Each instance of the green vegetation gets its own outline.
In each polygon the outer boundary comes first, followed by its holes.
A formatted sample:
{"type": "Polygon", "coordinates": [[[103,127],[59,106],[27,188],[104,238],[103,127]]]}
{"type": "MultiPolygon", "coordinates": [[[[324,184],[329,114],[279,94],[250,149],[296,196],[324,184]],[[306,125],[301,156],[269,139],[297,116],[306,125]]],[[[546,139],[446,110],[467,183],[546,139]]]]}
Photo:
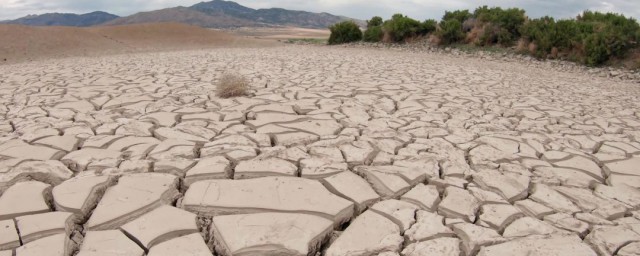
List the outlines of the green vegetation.
{"type": "Polygon", "coordinates": [[[368,29],[364,32],[364,36],[363,40],[366,42],[379,42],[381,41],[384,34],[381,26],[373,26],[375,27],[366,28],[368,29]]]}
{"type": "Polygon", "coordinates": [[[505,46],[512,46],[516,40],[520,38],[520,28],[526,21],[525,11],[517,8],[512,8],[504,10],[500,7],[490,8],[483,6],[475,10],[473,16],[475,20],[476,29],[481,31],[480,36],[475,44],[482,45],[490,45],[499,44],[505,46]]]}
{"type": "Polygon", "coordinates": [[[530,45],[531,54],[541,58],[552,57],[558,57],[553,55],[560,54],[591,66],[601,65],[612,59],[624,58],[631,49],[638,48],[638,42],[640,38],[640,26],[635,19],[616,14],[586,11],[575,19],[556,21],[552,18],[548,17],[530,20],[521,27],[522,39],[530,45]]]}
{"type": "Polygon", "coordinates": [[[401,14],[395,14],[391,19],[383,22],[383,18],[376,16],[371,19],[372,20],[367,21],[367,29],[364,33],[364,42],[378,42],[382,41],[389,42],[404,42],[413,38],[425,36],[433,32],[437,29],[437,21],[433,20],[428,20],[421,22],[410,18],[401,14]]]}
{"type": "Polygon", "coordinates": [[[420,32],[422,35],[427,35],[432,33],[436,31],[437,29],[438,23],[437,21],[432,19],[427,19],[429,20],[425,20],[421,25],[420,32]]]}
{"type": "Polygon", "coordinates": [[[408,38],[413,38],[418,36],[420,31],[421,25],[419,21],[415,20],[401,14],[394,14],[391,19],[384,22],[382,26],[383,26],[384,38],[386,42],[402,42],[408,38]]]}
{"type": "Polygon", "coordinates": [[[455,20],[462,24],[463,23],[471,18],[472,18],[472,14],[467,10],[455,10],[457,11],[449,12],[451,11],[446,11],[444,17],[443,15],[442,21],[455,20]]]}
{"type": "Polygon", "coordinates": [[[362,39],[366,42],[379,42],[382,40],[383,34],[382,28],[383,20],[382,18],[378,16],[374,16],[371,20],[367,21],[367,29],[364,33],[364,38],[362,39]]]}
{"type": "Polygon", "coordinates": [[[382,18],[378,16],[375,16],[371,18],[373,19],[367,21],[367,28],[376,27],[381,26],[383,24],[383,20],[382,18]]]}
{"type": "Polygon", "coordinates": [[[351,21],[343,21],[345,22],[338,23],[330,27],[331,34],[328,43],[332,45],[336,44],[340,44],[358,41],[362,40],[363,34],[359,27],[355,22],[351,21]]]}
{"type": "Polygon", "coordinates": [[[452,49],[456,49],[463,52],[470,53],[485,52],[499,54],[506,54],[515,53],[514,51],[509,48],[506,48],[498,45],[488,46],[480,46],[473,44],[458,43],[456,44],[451,44],[446,46],[452,49]]]}
{"type": "Polygon", "coordinates": [[[447,19],[449,20],[444,20],[440,23],[440,27],[436,34],[439,38],[442,44],[450,44],[458,42],[462,40],[465,36],[463,29],[462,23],[457,19],[447,19]]]}
{"type": "Polygon", "coordinates": [[[328,40],[327,39],[319,38],[291,38],[286,40],[286,43],[292,43],[290,44],[299,43],[314,44],[318,44],[322,45],[323,44],[327,44],[328,40]]]}
{"type": "Polygon", "coordinates": [[[532,55],[539,58],[560,58],[580,62],[590,66],[595,66],[610,63],[640,63],[640,26],[635,19],[619,14],[586,11],[574,19],[566,19],[556,20],[550,17],[529,19],[524,10],[516,8],[503,9],[499,7],[482,6],[471,12],[467,10],[446,11],[440,22],[431,19],[421,22],[401,14],[396,14],[386,21],[377,16],[367,22],[367,28],[363,35],[355,23],[345,22],[331,26],[332,35],[328,43],[332,44],[359,41],[359,37],[368,42],[402,43],[428,37],[430,42],[442,45],[458,45],[467,44],[480,47],[515,47],[518,52],[532,55]]]}
{"type": "Polygon", "coordinates": [[[571,50],[580,40],[580,35],[573,21],[566,20],[557,22],[552,17],[543,17],[543,18],[531,20],[522,26],[520,30],[521,32],[523,41],[527,46],[529,53],[538,57],[544,58],[552,52],[555,47],[558,50],[567,51],[571,50]]]}

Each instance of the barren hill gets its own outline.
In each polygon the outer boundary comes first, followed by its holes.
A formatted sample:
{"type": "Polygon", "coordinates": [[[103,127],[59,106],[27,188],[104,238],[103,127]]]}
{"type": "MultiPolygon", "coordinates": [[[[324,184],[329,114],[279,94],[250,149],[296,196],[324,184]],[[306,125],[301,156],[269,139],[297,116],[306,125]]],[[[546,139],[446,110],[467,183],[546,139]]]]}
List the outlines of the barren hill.
{"type": "Polygon", "coordinates": [[[0,23],[36,26],[65,26],[86,27],[101,24],[118,18],[120,16],[100,11],[83,14],[61,13],[48,13],[40,15],[30,15],[14,20],[0,22],[0,23]]]}
{"type": "MultiPolygon", "coordinates": [[[[214,0],[209,2],[202,2],[189,7],[192,9],[214,16],[223,14],[260,23],[264,23],[273,25],[288,26],[311,28],[325,28],[336,23],[346,20],[354,20],[350,18],[335,15],[327,13],[317,13],[279,8],[257,9],[248,8],[232,1],[218,0],[214,0]]],[[[355,20],[357,22],[364,23],[363,21],[355,20]]]]}
{"type": "Polygon", "coordinates": [[[205,48],[212,47],[233,47],[270,45],[271,43],[233,36],[226,33],[178,23],[154,23],[146,24],[84,28],[66,27],[35,27],[19,25],[0,25],[0,52],[0,62],[11,62],[40,59],[52,57],[77,56],[87,56],[117,53],[127,53],[144,51],[205,48]]]}
{"type": "Polygon", "coordinates": [[[258,23],[249,20],[238,18],[223,14],[213,15],[208,15],[199,11],[184,7],[173,7],[175,8],[170,8],[147,12],[142,12],[125,17],[123,17],[107,22],[101,25],[120,25],[164,22],[178,22],[203,27],[229,28],[230,27],[251,27],[258,26],[258,23]]]}

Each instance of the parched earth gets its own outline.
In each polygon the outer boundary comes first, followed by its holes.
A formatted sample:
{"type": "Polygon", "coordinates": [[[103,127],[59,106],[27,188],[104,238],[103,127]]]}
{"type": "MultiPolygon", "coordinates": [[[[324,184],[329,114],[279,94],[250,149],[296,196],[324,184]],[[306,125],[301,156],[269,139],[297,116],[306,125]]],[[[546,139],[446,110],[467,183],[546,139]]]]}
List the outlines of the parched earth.
{"type": "Polygon", "coordinates": [[[522,64],[468,59],[443,55],[319,47],[289,46],[265,49],[228,49],[64,59],[0,66],[0,255],[158,256],[243,255],[414,255],[639,255],[640,244],[640,86],[581,74],[527,67],[522,64]],[[250,78],[254,90],[251,96],[225,100],[215,97],[215,82],[224,72],[237,72],[250,78]]]}

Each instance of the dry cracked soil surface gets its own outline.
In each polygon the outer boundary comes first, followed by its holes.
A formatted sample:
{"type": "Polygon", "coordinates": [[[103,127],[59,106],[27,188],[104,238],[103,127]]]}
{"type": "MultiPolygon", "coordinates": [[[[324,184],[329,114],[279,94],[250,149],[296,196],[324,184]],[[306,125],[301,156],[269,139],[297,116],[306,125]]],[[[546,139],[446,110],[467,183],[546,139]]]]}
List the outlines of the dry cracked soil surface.
{"type": "Polygon", "coordinates": [[[325,47],[285,46],[272,48],[223,49],[86,58],[71,58],[0,66],[0,256],[33,256],[318,255],[338,256],[361,255],[407,256],[462,255],[640,255],[640,88],[635,84],[521,65],[440,55],[325,47]],[[253,90],[250,96],[223,100],[215,96],[215,81],[230,70],[250,78],[253,90]]]}

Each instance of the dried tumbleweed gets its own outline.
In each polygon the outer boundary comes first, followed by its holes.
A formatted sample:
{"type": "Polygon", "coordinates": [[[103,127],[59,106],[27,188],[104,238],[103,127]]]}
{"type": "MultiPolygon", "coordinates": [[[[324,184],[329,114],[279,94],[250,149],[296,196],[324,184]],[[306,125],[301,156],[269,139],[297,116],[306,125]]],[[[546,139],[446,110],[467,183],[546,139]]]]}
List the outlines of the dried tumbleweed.
{"type": "Polygon", "coordinates": [[[229,98],[243,96],[247,96],[249,89],[249,81],[245,78],[239,75],[233,74],[224,74],[218,82],[217,86],[216,95],[221,98],[229,98]]]}

